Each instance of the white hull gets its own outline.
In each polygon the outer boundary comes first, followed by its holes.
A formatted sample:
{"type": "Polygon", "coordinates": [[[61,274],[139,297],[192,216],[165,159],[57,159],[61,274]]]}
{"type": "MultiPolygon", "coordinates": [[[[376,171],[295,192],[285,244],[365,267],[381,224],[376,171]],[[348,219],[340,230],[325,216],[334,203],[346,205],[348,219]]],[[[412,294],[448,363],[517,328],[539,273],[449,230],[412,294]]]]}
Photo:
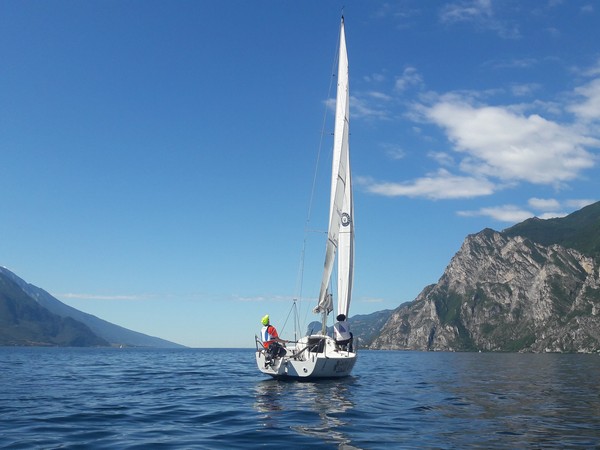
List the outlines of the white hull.
{"type": "Polygon", "coordinates": [[[261,372],[276,378],[314,379],[323,378],[335,378],[348,376],[352,370],[356,361],[357,353],[337,348],[334,340],[330,336],[314,335],[301,338],[294,348],[287,348],[287,353],[283,357],[274,359],[272,364],[268,364],[266,352],[262,349],[257,349],[256,354],[257,366],[261,372]]]}

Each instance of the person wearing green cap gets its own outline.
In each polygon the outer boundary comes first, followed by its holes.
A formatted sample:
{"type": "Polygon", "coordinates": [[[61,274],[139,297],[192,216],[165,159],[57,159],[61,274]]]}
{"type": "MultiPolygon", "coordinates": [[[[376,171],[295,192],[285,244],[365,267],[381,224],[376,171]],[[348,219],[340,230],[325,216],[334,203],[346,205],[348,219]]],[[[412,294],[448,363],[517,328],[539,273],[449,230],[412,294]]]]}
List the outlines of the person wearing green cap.
{"type": "Polygon", "coordinates": [[[267,314],[260,320],[263,326],[261,332],[261,337],[265,348],[270,355],[275,358],[285,355],[286,351],[282,344],[289,342],[280,338],[279,337],[277,331],[274,326],[271,325],[269,315],[267,314]]]}

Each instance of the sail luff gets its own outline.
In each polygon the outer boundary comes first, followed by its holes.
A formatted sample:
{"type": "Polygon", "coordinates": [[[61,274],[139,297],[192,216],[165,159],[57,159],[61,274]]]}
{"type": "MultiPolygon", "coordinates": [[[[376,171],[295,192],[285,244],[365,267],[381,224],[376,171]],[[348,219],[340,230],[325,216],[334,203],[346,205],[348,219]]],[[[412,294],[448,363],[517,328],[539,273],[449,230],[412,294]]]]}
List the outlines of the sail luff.
{"type": "Polygon", "coordinates": [[[353,281],[354,237],[354,218],[351,175],[349,153],[349,119],[350,115],[349,106],[349,76],[347,55],[344,37],[343,42],[343,48],[344,60],[340,62],[340,67],[337,73],[344,73],[345,85],[345,122],[342,137],[342,148],[341,155],[345,159],[344,163],[346,175],[342,207],[341,227],[339,236],[338,249],[338,292],[337,311],[338,315],[343,314],[348,317],[352,291],[353,281]]]}
{"type": "MultiPolygon", "coordinates": [[[[347,280],[348,274],[347,265],[351,272],[352,262],[348,263],[348,254],[353,254],[353,237],[346,236],[347,232],[352,230],[352,225],[348,231],[348,225],[352,223],[352,200],[351,196],[349,156],[348,157],[349,117],[348,62],[345,37],[343,17],[340,32],[340,42],[338,68],[338,79],[336,99],[336,109],[333,152],[330,205],[329,224],[325,261],[318,305],[315,311],[319,312],[328,309],[326,294],[333,269],[334,260],[340,244],[340,229],[344,228],[341,239],[343,251],[343,262],[338,258],[338,272],[341,264],[347,280]]],[[[348,297],[350,290],[346,287],[342,287],[348,297]]],[[[349,301],[342,301],[345,305],[349,305],[349,301]]],[[[344,281],[342,286],[346,286],[348,281],[344,281]]],[[[338,296],[338,306],[340,301],[338,296]]],[[[347,306],[343,307],[347,311],[347,306]]]]}

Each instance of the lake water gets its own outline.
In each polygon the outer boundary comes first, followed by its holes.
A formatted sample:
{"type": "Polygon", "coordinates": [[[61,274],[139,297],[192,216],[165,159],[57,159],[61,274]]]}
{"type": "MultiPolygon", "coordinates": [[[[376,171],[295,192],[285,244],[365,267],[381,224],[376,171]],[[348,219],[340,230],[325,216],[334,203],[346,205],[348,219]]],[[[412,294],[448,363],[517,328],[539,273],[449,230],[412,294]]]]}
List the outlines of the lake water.
{"type": "Polygon", "coordinates": [[[199,449],[263,448],[360,449],[424,448],[435,449],[491,448],[600,448],[600,355],[588,355],[391,352],[361,351],[352,377],[340,380],[301,383],[270,380],[257,371],[252,349],[193,349],[171,350],[29,348],[0,348],[0,448],[77,448],[144,449],[150,448],[199,449]]]}

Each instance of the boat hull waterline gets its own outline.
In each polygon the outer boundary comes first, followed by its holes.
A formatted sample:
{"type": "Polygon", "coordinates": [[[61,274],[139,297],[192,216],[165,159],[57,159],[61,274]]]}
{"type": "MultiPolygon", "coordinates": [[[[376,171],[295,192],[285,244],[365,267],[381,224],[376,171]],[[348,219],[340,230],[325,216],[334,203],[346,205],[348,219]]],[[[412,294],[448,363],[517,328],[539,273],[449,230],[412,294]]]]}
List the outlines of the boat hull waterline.
{"type": "Polygon", "coordinates": [[[287,348],[284,356],[270,360],[266,350],[258,348],[256,352],[256,362],[260,371],[275,378],[315,379],[322,378],[338,378],[347,376],[351,373],[357,358],[356,353],[338,347],[333,339],[329,336],[315,335],[301,338],[294,347],[287,348]]]}

